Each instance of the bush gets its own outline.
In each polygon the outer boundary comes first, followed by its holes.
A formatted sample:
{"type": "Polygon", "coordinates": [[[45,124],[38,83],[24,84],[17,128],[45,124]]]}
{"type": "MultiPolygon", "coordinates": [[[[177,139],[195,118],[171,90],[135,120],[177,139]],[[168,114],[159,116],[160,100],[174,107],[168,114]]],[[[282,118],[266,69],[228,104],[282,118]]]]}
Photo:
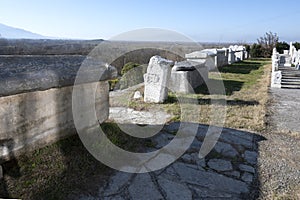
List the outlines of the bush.
{"type": "Polygon", "coordinates": [[[293,44],[298,51],[300,48],[300,43],[298,42],[297,42],[293,43],[293,44]]]}
{"type": "Polygon", "coordinates": [[[144,78],[143,76],[146,72],[148,64],[141,65],[134,63],[128,63],[126,64],[125,64],[121,71],[122,76],[119,82],[119,88],[121,89],[125,89],[129,87],[131,87],[144,82],[144,78]],[[128,72],[130,73],[127,73],[128,72]]]}
{"type": "Polygon", "coordinates": [[[128,62],[130,63],[126,63],[123,67],[121,71],[121,75],[123,76],[125,74],[130,70],[136,67],[140,66],[141,65],[133,62],[128,62]]]}
{"type": "Polygon", "coordinates": [[[119,81],[119,79],[117,78],[115,79],[107,81],[109,82],[109,90],[112,91],[115,89],[119,89],[117,87],[117,85],[119,81]]]}
{"type": "Polygon", "coordinates": [[[243,45],[245,46],[247,52],[250,53],[251,47],[251,46],[247,44],[243,45]]]}
{"type": "Polygon", "coordinates": [[[252,58],[256,58],[263,57],[263,49],[261,45],[259,44],[254,43],[251,47],[250,51],[250,55],[252,58]]]}
{"type": "Polygon", "coordinates": [[[288,43],[284,42],[279,42],[276,44],[276,48],[279,53],[282,54],[284,50],[288,50],[290,46],[289,45],[288,43]]]}

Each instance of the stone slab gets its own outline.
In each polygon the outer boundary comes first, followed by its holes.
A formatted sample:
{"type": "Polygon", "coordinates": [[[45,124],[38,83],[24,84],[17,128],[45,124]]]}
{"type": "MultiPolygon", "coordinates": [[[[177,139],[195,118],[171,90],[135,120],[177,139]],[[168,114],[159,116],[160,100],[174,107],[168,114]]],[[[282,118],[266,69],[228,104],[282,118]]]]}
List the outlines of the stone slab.
{"type": "Polygon", "coordinates": [[[40,91],[55,88],[70,86],[74,85],[74,83],[78,70],[83,62],[88,63],[84,69],[85,77],[84,83],[96,82],[110,79],[116,76],[116,69],[111,66],[108,67],[99,60],[95,59],[88,59],[84,56],[77,56],[55,55],[48,56],[42,55],[12,56],[8,56],[0,55],[0,96],[5,96],[34,91],[40,91]],[[98,77],[99,70],[102,76],[98,77]]]}
{"type": "Polygon", "coordinates": [[[165,59],[159,56],[152,56],[150,60],[148,65],[147,72],[144,76],[145,87],[144,94],[144,100],[145,102],[154,103],[162,103],[167,99],[168,93],[168,82],[170,78],[171,71],[171,67],[174,65],[173,61],[165,59]]]}

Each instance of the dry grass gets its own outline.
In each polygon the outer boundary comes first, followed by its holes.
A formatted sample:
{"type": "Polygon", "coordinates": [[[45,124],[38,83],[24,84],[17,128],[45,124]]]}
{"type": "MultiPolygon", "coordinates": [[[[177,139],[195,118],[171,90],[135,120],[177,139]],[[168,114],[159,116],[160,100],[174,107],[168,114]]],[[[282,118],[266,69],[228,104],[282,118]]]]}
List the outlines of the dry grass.
{"type": "Polygon", "coordinates": [[[186,95],[170,93],[167,101],[163,104],[147,104],[142,101],[130,100],[131,93],[126,99],[126,103],[124,104],[124,98],[114,98],[113,101],[120,106],[128,106],[137,110],[150,110],[154,107],[157,108],[159,107],[165,110],[173,116],[171,121],[180,121],[188,119],[191,122],[204,124],[215,125],[258,132],[266,129],[265,120],[268,98],[268,88],[270,81],[270,73],[271,65],[269,60],[250,60],[238,63],[224,67],[219,69],[220,72],[210,72],[209,79],[211,85],[223,83],[225,88],[224,94],[220,93],[210,94],[206,86],[201,86],[196,90],[196,94],[192,94],[186,95]],[[217,115],[226,109],[226,115],[224,124],[221,123],[223,117],[217,115]],[[183,113],[189,113],[189,116],[183,118],[183,113]],[[182,110],[184,106],[188,111],[182,110]]]}
{"type": "MultiPolygon", "coordinates": [[[[213,120],[216,116],[212,115],[226,108],[226,115],[224,127],[227,127],[252,131],[261,131],[265,129],[265,120],[268,98],[268,88],[270,80],[270,70],[271,66],[268,61],[250,61],[239,63],[219,69],[222,79],[218,78],[217,72],[210,72],[210,82],[219,81],[223,81],[224,83],[226,95],[210,94],[205,86],[201,86],[196,92],[198,94],[190,95],[178,95],[184,99],[195,99],[198,103],[198,108],[190,111],[190,114],[197,117],[193,117],[194,122],[205,124],[218,125],[218,122],[213,120]],[[212,103],[212,100],[214,100],[221,103],[212,103]],[[227,105],[223,105],[225,101],[227,105]]],[[[170,94],[167,103],[162,105],[168,112],[174,115],[173,120],[180,120],[180,107],[175,94],[170,94]]]]}
{"type": "Polygon", "coordinates": [[[227,105],[227,116],[225,126],[227,127],[243,129],[251,130],[256,131],[261,131],[265,129],[265,120],[268,98],[268,88],[270,80],[270,71],[271,65],[267,64],[263,65],[259,71],[262,70],[263,73],[261,75],[257,74],[256,80],[257,82],[253,84],[247,85],[245,83],[245,87],[241,88],[241,90],[234,93],[226,98],[229,100],[239,100],[244,103],[239,104],[235,105],[227,105]]]}

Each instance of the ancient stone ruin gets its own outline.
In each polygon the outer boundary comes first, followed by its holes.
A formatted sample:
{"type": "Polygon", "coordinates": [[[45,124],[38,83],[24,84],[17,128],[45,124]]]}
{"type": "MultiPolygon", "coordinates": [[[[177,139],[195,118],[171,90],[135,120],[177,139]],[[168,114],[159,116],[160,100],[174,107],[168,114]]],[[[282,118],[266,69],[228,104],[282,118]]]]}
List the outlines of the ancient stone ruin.
{"type": "Polygon", "coordinates": [[[209,71],[212,71],[219,67],[234,63],[248,58],[248,54],[245,47],[235,45],[228,48],[216,49],[205,49],[200,51],[196,51],[185,55],[186,61],[176,62],[173,67],[173,61],[164,59],[159,56],[153,56],[150,60],[148,65],[147,72],[144,76],[145,87],[144,98],[144,102],[161,103],[167,99],[167,93],[168,89],[176,93],[181,93],[185,94],[194,93],[196,88],[207,82],[209,71]]]}
{"type": "MultiPolygon", "coordinates": [[[[108,80],[116,76],[116,71],[114,67],[106,65],[96,60],[88,59],[86,55],[1,55],[0,75],[1,79],[0,90],[0,102],[1,106],[0,113],[0,136],[1,140],[0,151],[1,163],[10,159],[11,155],[16,155],[45,146],[67,136],[76,133],[73,120],[72,109],[72,93],[77,72],[83,62],[90,62],[86,70],[86,82],[79,83],[87,87],[97,85],[96,99],[96,103],[95,107],[98,112],[97,116],[100,123],[104,121],[108,118],[109,108],[109,91],[108,80]],[[95,70],[101,70],[102,75],[100,78],[96,76],[95,70]]],[[[174,65],[174,62],[157,56],[151,57],[148,67],[147,72],[144,76],[145,83],[144,100],[147,102],[160,103],[166,101],[168,89],[182,93],[191,93],[200,85],[207,81],[209,71],[229,63],[230,49],[222,49],[197,51],[186,55],[186,61],[178,62],[174,65]]],[[[142,96],[138,94],[136,98],[142,96]]]]}
{"type": "MultiPolygon", "coordinates": [[[[11,159],[11,156],[21,154],[31,150],[37,149],[54,142],[65,137],[76,133],[73,120],[72,109],[72,94],[74,82],[77,71],[85,59],[85,56],[72,56],[60,55],[54,56],[36,55],[14,56],[4,55],[0,57],[1,61],[0,72],[1,81],[0,88],[0,102],[1,106],[0,113],[0,136],[1,140],[0,153],[1,162],[11,159]]],[[[86,82],[80,83],[86,87],[97,84],[96,101],[95,107],[99,112],[98,119],[101,123],[108,118],[109,108],[108,97],[109,93],[107,80],[111,78],[115,75],[115,71],[114,67],[105,65],[92,60],[90,67],[86,69],[86,82]],[[95,72],[93,70],[92,63],[99,65],[98,69],[102,71],[103,75],[100,79],[94,76],[95,72]]]]}

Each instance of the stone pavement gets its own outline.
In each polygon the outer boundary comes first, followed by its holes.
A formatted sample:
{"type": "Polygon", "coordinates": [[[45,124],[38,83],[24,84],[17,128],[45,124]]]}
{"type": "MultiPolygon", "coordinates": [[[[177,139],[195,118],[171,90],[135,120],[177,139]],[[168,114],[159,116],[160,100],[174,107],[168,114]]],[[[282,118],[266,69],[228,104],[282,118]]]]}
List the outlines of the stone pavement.
{"type": "MultiPolygon", "coordinates": [[[[222,133],[217,144],[214,148],[205,158],[201,159],[198,157],[199,151],[209,126],[199,125],[197,134],[189,149],[176,161],[170,165],[160,170],[148,173],[140,174],[133,174],[117,171],[107,180],[105,185],[100,187],[97,195],[86,194],[78,197],[78,199],[104,199],[109,200],[124,199],[129,200],[145,199],[149,200],[164,199],[240,199],[253,199],[255,194],[255,186],[257,183],[257,159],[258,155],[257,148],[258,136],[252,133],[228,129],[223,129],[222,133]]],[[[172,123],[164,126],[162,130],[155,136],[151,138],[153,147],[147,147],[149,151],[157,150],[169,143],[174,137],[174,133],[178,130],[180,123],[172,123]]]]}
{"type": "Polygon", "coordinates": [[[280,132],[296,132],[300,133],[300,128],[299,124],[300,120],[300,114],[299,110],[300,106],[300,90],[296,89],[284,89],[272,88],[271,87],[270,92],[273,98],[273,103],[271,106],[272,113],[270,121],[272,127],[276,130],[280,132]]]}

